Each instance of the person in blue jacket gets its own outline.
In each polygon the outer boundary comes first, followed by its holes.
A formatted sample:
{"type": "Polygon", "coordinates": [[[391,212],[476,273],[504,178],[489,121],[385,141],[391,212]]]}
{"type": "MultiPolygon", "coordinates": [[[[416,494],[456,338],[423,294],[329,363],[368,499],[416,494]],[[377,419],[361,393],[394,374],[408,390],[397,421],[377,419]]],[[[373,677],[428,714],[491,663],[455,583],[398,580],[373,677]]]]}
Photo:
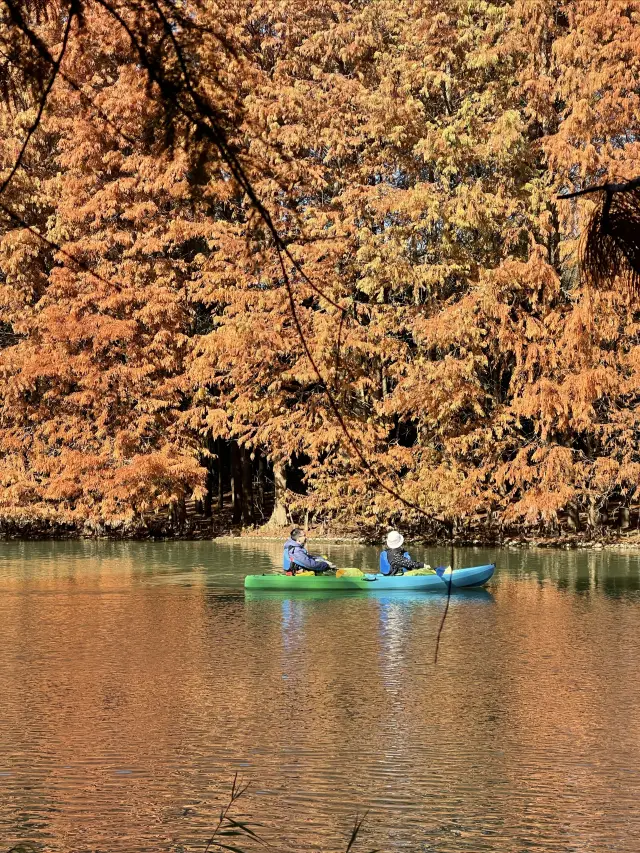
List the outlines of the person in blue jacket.
{"type": "Polygon", "coordinates": [[[303,530],[295,527],[291,532],[290,536],[285,543],[283,557],[283,569],[289,574],[295,575],[297,571],[304,570],[311,570],[318,574],[326,571],[335,568],[333,564],[319,557],[314,557],[308,553],[305,547],[307,537],[303,530]]]}
{"type": "Polygon", "coordinates": [[[388,533],[386,541],[386,549],[381,556],[381,570],[383,574],[393,575],[402,574],[406,571],[415,569],[424,568],[424,563],[412,560],[409,554],[403,548],[404,537],[397,531],[392,531],[388,533]]]}

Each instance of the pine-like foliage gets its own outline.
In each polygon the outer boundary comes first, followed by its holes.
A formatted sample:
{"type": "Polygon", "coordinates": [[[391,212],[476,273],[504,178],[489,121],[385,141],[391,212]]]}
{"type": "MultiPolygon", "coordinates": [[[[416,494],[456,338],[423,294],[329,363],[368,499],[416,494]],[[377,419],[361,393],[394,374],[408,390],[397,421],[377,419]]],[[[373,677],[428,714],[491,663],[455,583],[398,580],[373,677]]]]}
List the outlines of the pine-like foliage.
{"type": "MultiPolygon", "coordinates": [[[[568,507],[603,508],[608,500],[630,501],[638,481],[639,315],[627,289],[585,289],[578,270],[580,238],[593,212],[594,198],[558,202],[557,193],[640,174],[636,127],[640,108],[636,69],[640,52],[639,0],[376,0],[372,3],[232,0],[222,5],[201,0],[170,31],[182,44],[182,66],[152,4],[121,2],[122,19],[144,44],[165,75],[154,81],[129,35],[103,4],[84,2],[45,108],[2,201],[15,216],[0,213],[0,320],[7,330],[0,356],[1,514],[122,521],[203,492],[212,439],[233,437],[279,464],[294,461],[304,469],[307,492],[292,507],[353,524],[420,523],[422,515],[380,488],[355,456],[326,394],[329,389],[346,426],[376,473],[409,503],[446,519],[555,522],[568,507]],[[210,129],[218,129],[264,208],[260,217],[249,190],[217,147],[210,129]],[[273,225],[290,257],[275,252],[273,225]],[[184,67],[194,88],[185,90],[184,67]]],[[[15,72],[0,117],[0,181],[8,176],[37,117],[39,88],[15,72]]],[[[65,10],[30,20],[54,57],[59,56],[68,21],[65,10]]],[[[5,16],[0,23],[0,44],[40,62],[5,16]]],[[[615,229],[624,203],[614,198],[608,214],[612,237],[630,258],[634,237],[615,229]]],[[[586,256],[614,278],[624,271],[602,242],[599,256],[586,256]]]]}

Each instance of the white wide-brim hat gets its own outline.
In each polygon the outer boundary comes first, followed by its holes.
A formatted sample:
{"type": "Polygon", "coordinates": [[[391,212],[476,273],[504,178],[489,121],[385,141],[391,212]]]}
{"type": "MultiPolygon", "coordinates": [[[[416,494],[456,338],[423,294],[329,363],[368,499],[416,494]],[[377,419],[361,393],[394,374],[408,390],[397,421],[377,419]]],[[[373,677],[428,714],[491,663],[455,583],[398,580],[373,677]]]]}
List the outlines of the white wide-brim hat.
{"type": "Polygon", "coordinates": [[[398,548],[403,544],[404,538],[398,531],[390,531],[387,536],[386,543],[388,548],[398,548]]]}

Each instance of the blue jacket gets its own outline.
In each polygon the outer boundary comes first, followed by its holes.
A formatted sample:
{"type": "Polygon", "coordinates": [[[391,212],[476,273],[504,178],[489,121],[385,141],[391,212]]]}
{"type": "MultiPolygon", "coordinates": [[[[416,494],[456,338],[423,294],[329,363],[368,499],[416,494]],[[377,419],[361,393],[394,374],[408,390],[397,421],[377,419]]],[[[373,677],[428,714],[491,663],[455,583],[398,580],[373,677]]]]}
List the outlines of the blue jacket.
{"type": "Polygon", "coordinates": [[[299,543],[291,538],[285,542],[283,556],[283,567],[286,572],[290,569],[290,564],[293,563],[302,568],[317,571],[326,569],[330,567],[327,562],[309,555],[305,548],[299,543]]]}

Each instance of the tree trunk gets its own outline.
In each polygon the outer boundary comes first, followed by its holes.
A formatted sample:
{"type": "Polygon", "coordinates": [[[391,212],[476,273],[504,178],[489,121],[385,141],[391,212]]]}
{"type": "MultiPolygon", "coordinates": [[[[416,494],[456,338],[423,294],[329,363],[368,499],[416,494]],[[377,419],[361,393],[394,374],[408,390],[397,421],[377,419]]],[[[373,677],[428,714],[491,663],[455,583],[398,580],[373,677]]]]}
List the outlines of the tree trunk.
{"type": "Polygon", "coordinates": [[[269,523],[270,526],[279,527],[283,527],[287,525],[287,510],[285,502],[286,480],[285,466],[284,463],[274,463],[273,469],[274,475],[275,497],[274,508],[269,523]]]}
{"type": "Polygon", "coordinates": [[[202,511],[205,517],[210,518],[212,514],[212,500],[213,478],[210,459],[207,465],[206,484],[206,493],[202,505],[202,511]]]}
{"type": "Polygon", "coordinates": [[[254,524],[255,519],[254,510],[252,480],[252,465],[251,454],[248,448],[244,447],[241,450],[242,472],[242,506],[244,523],[249,526],[254,524]]]}
{"type": "Polygon", "coordinates": [[[606,527],[609,521],[609,503],[606,499],[600,509],[600,515],[599,522],[601,526],[606,527]]]}
{"type": "Polygon", "coordinates": [[[259,511],[262,521],[264,521],[265,505],[265,493],[266,463],[264,457],[260,452],[258,462],[258,491],[259,511]]]}
{"type": "Polygon", "coordinates": [[[210,518],[212,514],[212,501],[213,479],[213,473],[211,467],[211,463],[209,463],[207,467],[206,482],[206,492],[204,500],[202,503],[203,508],[202,511],[205,517],[210,518]]]}
{"type": "Polygon", "coordinates": [[[172,501],[169,506],[169,516],[172,527],[179,532],[183,532],[186,521],[186,508],[184,498],[180,498],[175,501],[172,501]]]}
{"type": "Polygon", "coordinates": [[[234,524],[240,524],[242,519],[242,470],[240,455],[240,450],[236,441],[232,441],[230,446],[231,458],[231,485],[233,514],[232,519],[234,524]]]}
{"type": "Polygon", "coordinates": [[[619,526],[621,530],[627,530],[630,526],[630,517],[629,508],[621,505],[619,512],[619,526]]]}
{"type": "MultiPolygon", "coordinates": [[[[205,517],[210,518],[212,514],[213,491],[214,485],[214,468],[216,464],[211,456],[208,456],[206,466],[207,470],[206,479],[206,493],[203,502],[203,506],[202,510],[205,517]]],[[[214,447],[214,441],[210,435],[207,436],[207,450],[212,454],[214,447]]]]}
{"type": "Polygon", "coordinates": [[[575,504],[569,504],[567,507],[567,523],[570,530],[577,532],[580,528],[580,524],[578,508],[575,504]]]}
{"type": "Polygon", "coordinates": [[[218,454],[217,481],[217,505],[219,510],[222,510],[224,505],[224,477],[225,443],[222,438],[218,438],[217,441],[218,454]]]}

